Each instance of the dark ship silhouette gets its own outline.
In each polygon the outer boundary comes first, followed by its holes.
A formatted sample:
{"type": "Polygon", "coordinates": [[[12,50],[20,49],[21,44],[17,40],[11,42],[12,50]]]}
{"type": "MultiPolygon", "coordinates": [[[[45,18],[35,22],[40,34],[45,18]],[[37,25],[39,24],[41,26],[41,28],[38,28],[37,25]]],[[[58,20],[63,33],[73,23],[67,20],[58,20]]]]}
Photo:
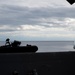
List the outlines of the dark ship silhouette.
{"type": "Polygon", "coordinates": [[[74,42],[73,49],[75,49],[75,40],[74,42]]]}
{"type": "Polygon", "coordinates": [[[74,44],[73,49],[75,49],[75,45],[74,44]]]}
{"type": "Polygon", "coordinates": [[[25,46],[20,46],[21,42],[19,41],[13,40],[15,41],[10,44],[9,39],[6,39],[6,44],[2,46],[0,46],[0,53],[19,53],[32,52],[36,52],[38,49],[38,47],[34,45],[28,45],[28,44],[25,46]]]}

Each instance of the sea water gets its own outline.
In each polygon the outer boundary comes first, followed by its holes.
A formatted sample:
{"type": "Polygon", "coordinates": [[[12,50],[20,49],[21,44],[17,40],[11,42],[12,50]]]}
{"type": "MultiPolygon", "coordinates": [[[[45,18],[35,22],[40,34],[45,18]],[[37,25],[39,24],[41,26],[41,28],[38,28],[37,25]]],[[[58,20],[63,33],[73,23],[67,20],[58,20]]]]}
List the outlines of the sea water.
{"type": "MultiPolygon", "coordinates": [[[[70,51],[75,51],[75,49],[73,49],[74,43],[73,41],[22,41],[21,44],[21,46],[26,46],[27,44],[32,45],[36,45],[38,47],[38,51],[36,52],[57,52],[70,51]]],[[[6,43],[1,41],[0,44],[0,46],[5,44],[6,43]]]]}

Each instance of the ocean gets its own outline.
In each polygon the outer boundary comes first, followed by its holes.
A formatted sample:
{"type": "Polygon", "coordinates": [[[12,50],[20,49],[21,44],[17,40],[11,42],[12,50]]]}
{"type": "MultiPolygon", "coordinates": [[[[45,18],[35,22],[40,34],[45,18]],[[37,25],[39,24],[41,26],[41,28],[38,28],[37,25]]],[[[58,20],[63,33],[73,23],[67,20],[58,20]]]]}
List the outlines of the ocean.
{"type": "MultiPolygon", "coordinates": [[[[74,42],[70,41],[23,41],[21,45],[24,46],[27,44],[34,45],[38,46],[38,51],[35,53],[15,53],[17,54],[13,53],[3,53],[5,54],[0,53],[0,74],[5,75],[37,75],[35,74],[33,74],[33,70],[37,70],[36,71],[38,75],[56,75],[54,74],[59,75],[75,75],[75,69],[74,71],[75,65],[75,52],[62,52],[65,51],[75,51],[73,48],[74,42]],[[15,71],[19,73],[17,74],[13,74],[14,71],[15,73],[15,71]],[[51,52],[55,52],[53,53],[49,53],[51,52]],[[60,52],[59,53],[55,53],[56,52],[60,52]]],[[[0,42],[0,45],[4,45],[6,43],[4,42],[0,42]]]]}
{"type": "MultiPolygon", "coordinates": [[[[75,51],[75,49],[73,49],[74,43],[73,41],[22,41],[21,44],[21,46],[26,46],[27,44],[31,45],[35,45],[38,46],[38,51],[36,52],[57,52],[70,51],[75,51]]],[[[0,46],[5,44],[6,43],[1,41],[0,44],[0,46]]]]}

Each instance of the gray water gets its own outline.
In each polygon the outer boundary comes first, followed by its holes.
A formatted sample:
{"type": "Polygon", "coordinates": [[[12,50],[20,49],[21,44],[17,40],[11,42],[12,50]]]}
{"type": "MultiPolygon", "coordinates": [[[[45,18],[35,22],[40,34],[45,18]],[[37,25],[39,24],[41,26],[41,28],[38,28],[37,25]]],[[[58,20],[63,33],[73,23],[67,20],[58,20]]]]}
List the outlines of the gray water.
{"type": "MultiPolygon", "coordinates": [[[[21,44],[21,46],[26,46],[27,44],[31,45],[35,45],[38,46],[38,51],[36,52],[57,52],[70,51],[75,51],[75,49],[73,49],[74,42],[72,41],[22,41],[21,44]]],[[[0,42],[0,46],[5,44],[5,42],[0,42]]]]}

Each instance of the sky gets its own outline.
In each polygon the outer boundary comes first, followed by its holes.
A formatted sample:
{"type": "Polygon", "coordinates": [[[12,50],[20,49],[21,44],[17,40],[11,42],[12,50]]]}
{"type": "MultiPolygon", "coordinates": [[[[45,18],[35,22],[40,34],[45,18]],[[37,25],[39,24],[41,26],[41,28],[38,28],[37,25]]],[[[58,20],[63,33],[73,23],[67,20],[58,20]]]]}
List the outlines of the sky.
{"type": "Polygon", "coordinates": [[[0,41],[4,41],[6,38],[10,38],[12,40],[30,41],[65,41],[63,40],[68,41],[74,41],[75,39],[75,4],[71,5],[65,0],[0,0],[0,41]]]}

